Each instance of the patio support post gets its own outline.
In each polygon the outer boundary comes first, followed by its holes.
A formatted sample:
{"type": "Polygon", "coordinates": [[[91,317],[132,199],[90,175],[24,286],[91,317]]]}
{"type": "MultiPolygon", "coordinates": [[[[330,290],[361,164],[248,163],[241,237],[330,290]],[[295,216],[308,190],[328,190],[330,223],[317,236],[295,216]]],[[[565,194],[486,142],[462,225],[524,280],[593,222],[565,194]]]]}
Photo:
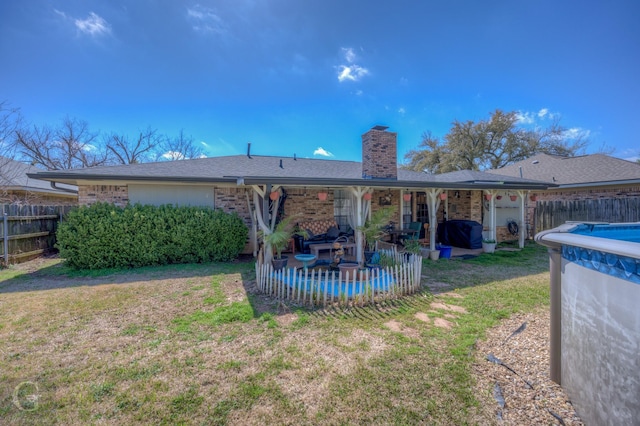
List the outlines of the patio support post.
{"type": "MultiPolygon", "coordinates": [[[[266,235],[271,234],[275,227],[276,215],[279,203],[279,199],[272,204],[272,210],[270,212],[268,196],[273,189],[270,184],[264,186],[264,190],[258,186],[254,185],[252,186],[253,190],[253,199],[256,210],[262,209],[262,211],[256,211],[256,218],[261,231],[266,235]],[[273,213],[270,221],[269,219],[270,213],[273,213]]],[[[270,245],[265,247],[264,258],[266,263],[270,263],[272,256],[272,251],[270,245]]],[[[275,189],[279,189],[278,185],[275,189]]]]}
{"type": "Polygon", "coordinates": [[[440,201],[439,196],[444,190],[432,188],[426,191],[429,201],[429,217],[430,225],[429,229],[430,235],[430,250],[436,250],[436,245],[437,219],[437,210],[439,209],[440,201]]]}
{"type": "Polygon", "coordinates": [[[262,215],[264,223],[267,224],[269,223],[269,194],[271,193],[272,189],[272,188],[271,184],[266,184],[268,185],[265,185],[264,193],[262,196],[262,215]]]}
{"type": "Polygon", "coordinates": [[[490,221],[489,228],[490,226],[489,234],[489,238],[497,242],[496,225],[496,220],[495,197],[495,192],[497,191],[491,190],[485,190],[485,193],[490,196],[489,205],[489,217],[490,221]]]}
{"type": "Polygon", "coordinates": [[[404,218],[403,220],[404,214],[404,205],[403,198],[405,193],[404,189],[400,189],[399,204],[399,217],[400,221],[399,225],[399,229],[404,229],[404,218]]]}
{"type": "Polygon", "coordinates": [[[518,224],[519,230],[519,247],[524,248],[526,229],[526,213],[525,204],[526,196],[527,192],[522,190],[517,191],[520,201],[520,223],[518,224]]]}
{"type": "MultiPolygon", "coordinates": [[[[351,187],[350,190],[355,197],[356,205],[354,206],[356,210],[355,221],[356,254],[356,259],[357,263],[361,264],[364,258],[363,247],[363,237],[362,232],[357,229],[365,223],[364,211],[366,210],[363,206],[363,197],[365,193],[369,191],[369,187],[351,187]]],[[[365,201],[365,203],[369,203],[371,201],[365,201]]]]}

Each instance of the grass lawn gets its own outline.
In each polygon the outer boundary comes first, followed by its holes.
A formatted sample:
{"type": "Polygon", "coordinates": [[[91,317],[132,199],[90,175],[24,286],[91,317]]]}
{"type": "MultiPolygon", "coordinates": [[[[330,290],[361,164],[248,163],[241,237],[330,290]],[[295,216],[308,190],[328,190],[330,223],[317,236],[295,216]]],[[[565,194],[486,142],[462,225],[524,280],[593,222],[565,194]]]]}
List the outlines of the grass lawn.
{"type": "Polygon", "coordinates": [[[256,293],[252,262],[188,265],[81,273],[68,270],[60,260],[52,259],[0,271],[0,424],[243,424],[492,424],[496,423],[491,391],[474,392],[474,344],[493,325],[514,313],[534,311],[548,307],[548,267],[546,250],[532,243],[521,252],[499,252],[469,260],[424,261],[424,292],[374,307],[345,310],[308,310],[277,303],[256,293]],[[434,295],[427,288],[452,287],[451,291],[434,295]]]}

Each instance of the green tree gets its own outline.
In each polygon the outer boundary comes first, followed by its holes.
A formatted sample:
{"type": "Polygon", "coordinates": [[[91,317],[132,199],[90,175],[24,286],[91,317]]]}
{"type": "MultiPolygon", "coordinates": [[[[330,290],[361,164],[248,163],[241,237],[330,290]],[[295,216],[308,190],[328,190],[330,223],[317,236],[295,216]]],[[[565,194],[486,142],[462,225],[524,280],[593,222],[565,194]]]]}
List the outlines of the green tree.
{"type": "Polygon", "coordinates": [[[555,155],[572,156],[582,151],[588,142],[580,135],[574,136],[556,120],[546,129],[537,128],[530,130],[519,127],[518,112],[506,112],[496,109],[487,120],[459,122],[455,120],[448,134],[441,140],[426,131],[423,135],[423,140],[417,149],[409,151],[405,156],[407,163],[404,167],[411,170],[433,173],[442,173],[460,170],[478,170],[495,169],[527,158],[537,153],[546,153],[555,155]]]}

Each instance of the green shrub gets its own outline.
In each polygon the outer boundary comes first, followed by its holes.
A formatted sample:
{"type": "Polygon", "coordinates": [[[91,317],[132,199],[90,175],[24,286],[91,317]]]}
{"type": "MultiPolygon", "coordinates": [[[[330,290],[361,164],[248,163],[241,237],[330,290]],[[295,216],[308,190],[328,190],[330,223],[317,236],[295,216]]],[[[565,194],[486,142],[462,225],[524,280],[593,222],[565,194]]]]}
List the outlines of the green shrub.
{"type": "Polygon", "coordinates": [[[152,206],[133,205],[122,208],[106,203],[97,203],[88,207],[84,206],[70,212],[57,230],[57,244],[61,257],[65,258],[69,266],[78,269],[94,269],[111,268],[216,261],[228,261],[236,258],[244,247],[248,233],[248,229],[237,214],[229,214],[222,211],[198,207],[152,206]]]}

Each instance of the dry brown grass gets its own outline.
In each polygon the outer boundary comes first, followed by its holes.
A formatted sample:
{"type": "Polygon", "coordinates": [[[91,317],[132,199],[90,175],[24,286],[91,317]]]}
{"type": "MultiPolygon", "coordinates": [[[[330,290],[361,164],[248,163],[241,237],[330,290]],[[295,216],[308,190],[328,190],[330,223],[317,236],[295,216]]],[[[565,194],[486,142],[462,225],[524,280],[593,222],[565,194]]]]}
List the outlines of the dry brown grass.
{"type": "MultiPolygon", "coordinates": [[[[99,277],[72,277],[59,273],[56,261],[26,265],[27,276],[0,279],[0,369],[3,386],[0,390],[0,417],[12,424],[363,424],[490,424],[495,422],[495,407],[482,404],[474,397],[472,370],[474,357],[466,353],[469,336],[480,337],[484,326],[478,326],[476,305],[464,291],[433,296],[425,293],[381,306],[347,311],[308,311],[256,295],[251,264],[181,266],[133,271],[119,271],[99,277]],[[13,390],[24,382],[36,383],[38,399],[34,411],[20,410],[14,403],[13,390]],[[212,314],[223,311],[231,315],[222,320],[212,314]],[[250,307],[250,318],[243,317],[245,307],[250,307]]],[[[536,290],[544,281],[538,278],[527,285],[536,290]]],[[[441,282],[442,277],[432,270],[431,282],[441,282]]],[[[19,403],[29,395],[19,395],[19,403]]]]}

